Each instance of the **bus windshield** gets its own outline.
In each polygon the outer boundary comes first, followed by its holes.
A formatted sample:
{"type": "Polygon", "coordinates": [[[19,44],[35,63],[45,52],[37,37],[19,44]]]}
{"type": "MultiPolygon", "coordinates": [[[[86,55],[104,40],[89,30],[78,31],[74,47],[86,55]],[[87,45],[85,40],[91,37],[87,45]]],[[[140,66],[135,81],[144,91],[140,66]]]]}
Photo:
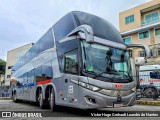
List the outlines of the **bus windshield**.
{"type": "Polygon", "coordinates": [[[94,43],[95,44],[88,44],[84,39],[81,43],[82,51],[83,65],[84,69],[86,72],[90,72],[94,73],[98,78],[98,76],[111,78],[128,79],[132,80],[131,75],[131,68],[129,60],[129,56],[128,52],[123,50],[117,49],[102,45],[94,43]]]}

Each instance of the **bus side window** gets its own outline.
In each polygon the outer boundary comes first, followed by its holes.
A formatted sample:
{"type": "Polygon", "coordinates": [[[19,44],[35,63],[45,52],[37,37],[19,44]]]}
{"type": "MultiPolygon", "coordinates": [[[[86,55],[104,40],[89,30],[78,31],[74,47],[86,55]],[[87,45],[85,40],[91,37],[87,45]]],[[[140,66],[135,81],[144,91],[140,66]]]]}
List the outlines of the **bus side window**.
{"type": "Polygon", "coordinates": [[[64,70],[64,57],[62,55],[59,59],[60,69],[60,70],[63,74],[64,70]]]}
{"type": "Polygon", "coordinates": [[[78,54],[77,48],[76,50],[66,53],[64,57],[64,67],[65,73],[78,74],[78,65],[77,52],[78,54]]]}
{"type": "Polygon", "coordinates": [[[31,83],[34,83],[35,79],[35,69],[32,69],[31,71],[31,75],[30,80],[31,78],[31,83]]]}
{"type": "Polygon", "coordinates": [[[150,78],[159,79],[160,79],[160,72],[150,72],[150,78]]]}
{"type": "Polygon", "coordinates": [[[18,77],[17,86],[22,86],[23,84],[23,75],[22,75],[18,77]]]}
{"type": "Polygon", "coordinates": [[[32,70],[28,72],[28,83],[31,84],[29,83],[34,83],[34,69],[32,69],[32,70]]]}
{"type": "Polygon", "coordinates": [[[28,75],[28,73],[24,73],[23,78],[23,85],[27,85],[28,75]]]}
{"type": "Polygon", "coordinates": [[[42,76],[43,76],[47,79],[52,79],[53,77],[52,64],[51,60],[50,62],[47,63],[42,66],[42,76]]]}
{"type": "Polygon", "coordinates": [[[36,68],[35,69],[35,76],[36,82],[38,82],[42,80],[41,77],[42,79],[42,67],[41,66],[36,68]]]}
{"type": "Polygon", "coordinates": [[[21,86],[20,79],[22,78],[18,77],[17,82],[16,86],[17,84],[17,86],[21,86]]]}

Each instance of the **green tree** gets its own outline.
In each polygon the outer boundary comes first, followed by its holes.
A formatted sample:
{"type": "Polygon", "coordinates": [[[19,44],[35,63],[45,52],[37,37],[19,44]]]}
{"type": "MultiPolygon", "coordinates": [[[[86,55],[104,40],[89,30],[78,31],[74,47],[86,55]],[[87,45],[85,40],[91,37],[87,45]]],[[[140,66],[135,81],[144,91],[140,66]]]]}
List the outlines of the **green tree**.
{"type": "Polygon", "coordinates": [[[6,74],[5,73],[6,62],[4,60],[0,59],[0,75],[2,74],[6,74]]]}

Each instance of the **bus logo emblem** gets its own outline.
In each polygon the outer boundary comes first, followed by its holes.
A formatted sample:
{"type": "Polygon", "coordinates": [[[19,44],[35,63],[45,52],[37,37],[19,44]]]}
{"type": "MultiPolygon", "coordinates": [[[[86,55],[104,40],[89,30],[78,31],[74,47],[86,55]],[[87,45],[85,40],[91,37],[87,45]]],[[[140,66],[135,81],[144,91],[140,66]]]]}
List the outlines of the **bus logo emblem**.
{"type": "Polygon", "coordinates": [[[115,88],[121,89],[123,86],[122,84],[115,84],[115,88]]]}

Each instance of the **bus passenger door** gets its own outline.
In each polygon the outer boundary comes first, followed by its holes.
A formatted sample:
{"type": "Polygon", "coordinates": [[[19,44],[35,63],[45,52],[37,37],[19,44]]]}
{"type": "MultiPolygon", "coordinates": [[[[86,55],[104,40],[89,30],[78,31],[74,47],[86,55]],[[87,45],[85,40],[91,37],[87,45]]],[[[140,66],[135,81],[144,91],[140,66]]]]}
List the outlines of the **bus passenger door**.
{"type": "Polygon", "coordinates": [[[70,81],[73,80],[78,81],[78,61],[77,54],[77,50],[78,49],[74,50],[65,54],[63,58],[61,60],[61,69],[64,73],[62,77],[62,78],[59,79],[59,89],[60,95],[59,100],[63,103],[69,104],[67,103],[74,105],[79,103],[77,103],[78,95],[78,85],[70,81]]]}
{"type": "Polygon", "coordinates": [[[79,95],[78,89],[78,85],[72,82],[72,80],[77,81],[78,81],[78,76],[76,75],[68,74],[64,74],[61,80],[59,80],[60,82],[60,89],[62,85],[63,85],[62,89],[61,89],[63,93],[62,92],[63,96],[61,97],[62,101],[63,102],[69,104],[67,103],[72,104],[74,104],[72,105],[77,104],[78,95],[79,95]]]}

